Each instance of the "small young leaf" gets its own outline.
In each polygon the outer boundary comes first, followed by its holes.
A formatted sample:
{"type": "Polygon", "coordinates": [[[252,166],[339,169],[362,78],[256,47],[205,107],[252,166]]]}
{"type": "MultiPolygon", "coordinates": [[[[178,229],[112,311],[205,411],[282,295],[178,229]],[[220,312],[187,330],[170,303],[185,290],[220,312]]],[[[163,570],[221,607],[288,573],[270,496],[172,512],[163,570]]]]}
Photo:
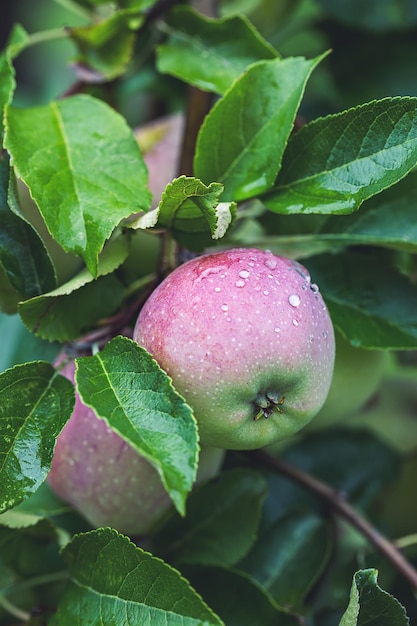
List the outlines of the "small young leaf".
{"type": "Polygon", "coordinates": [[[137,547],[127,538],[108,528],[100,529],[76,536],[63,550],[63,557],[68,566],[72,578],[72,582],[51,622],[51,626],[74,626],[74,624],[100,624],[104,626],[122,626],[128,624],[161,624],[171,626],[224,626],[221,621],[190,586],[180,573],[159,559],[137,547]]]}
{"type": "Polygon", "coordinates": [[[334,255],[322,255],[309,259],[308,267],[311,274],[320,286],[334,324],[353,345],[376,349],[391,349],[406,350],[417,347],[417,294],[414,286],[398,269],[391,265],[383,255],[374,250],[371,255],[364,252],[347,252],[334,255]]]}
{"type": "Polygon", "coordinates": [[[190,408],[174,389],[169,378],[145,350],[129,339],[120,336],[113,339],[96,355],[77,359],[76,381],[80,395],[84,403],[94,409],[97,415],[102,418],[125,440],[142,455],[149,460],[159,473],[165,487],[179,512],[184,515],[186,498],[196,477],[198,452],[197,427],[190,408]]]}
{"type": "Polygon", "coordinates": [[[300,57],[256,62],[238,79],[215,105],[207,116],[199,132],[194,163],[195,175],[204,182],[216,181],[224,184],[225,190],[223,196],[223,200],[241,200],[256,196],[272,187],[281,165],[282,156],[309,76],[322,57],[310,61],[300,57]]]}
{"type": "Polygon", "coordinates": [[[36,108],[22,109],[7,107],[5,145],[12,157],[12,163],[20,176],[29,188],[53,237],[66,250],[82,256],[92,275],[96,276],[98,257],[104,244],[120,221],[135,212],[149,209],[151,196],[147,186],[147,171],[132,131],[121,116],[103,102],[87,95],[77,95],[36,108]]]}
{"type": "Polygon", "coordinates": [[[78,47],[79,53],[76,58],[76,63],[81,65],[83,75],[85,75],[86,69],[94,75],[95,80],[111,80],[123,74],[134,50],[135,36],[135,31],[143,21],[143,17],[133,9],[118,11],[106,19],[92,25],[78,27],[70,30],[70,37],[78,47]]]}
{"type": "Polygon", "coordinates": [[[364,569],[355,573],[353,580],[349,604],[338,626],[409,626],[410,623],[403,606],[391,595],[379,587],[377,583],[377,571],[374,569],[364,569]]]}
{"type": "Polygon", "coordinates": [[[56,438],[71,415],[75,399],[73,386],[68,380],[57,374],[50,363],[39,361],[16,366],[0,374],[0,512],[10,509],[36,491],[45,478],[50,468],[56,438]]]}
{"type": "Polygon", "coordinates": [[[289,142],[274,189],[266,194],[263,199],[265,206],[273,211],[286,214],[297,213],[350,213],[358,209],[362,202],[402,179],[417,163],[417,98],[397,97],[371,102],[337,114],[318,119],[304,126],[289,142]]]}
{"type": "Polygon", "coordinates": [[[140,217],[129,226],[136,228],[154,226],[168,229],[177,240],[191,250],[201,250],[212,241],[223,237],[231,224],[235,213],[235,203],[218,202],[223,190],[223,185],[216,183],[211,183],[208,187],[196,178],[182,176],[172,181],[166,188],[159,205],[155,210],[140,217]]]}
{"type": "Polygon", "coordinates": [[[237,469],[223,472],[220,479],[208,483],[191,494],[187,506],[187,516],[182,520],[173,517],[165,524],[155,539],[159,551],[171,561],[227,566],[234,564],[246,554],[255,540],[263,501],[266,494],[266,482],[257,472],[237,469]]]}
{"type": "Polygon", "coordinates": [[[30,331],[40,337],[52,341],[58,341],[62,342],[75,339],[95,324],[99,320],[114,312],[121,303],[124,292],[124,286],[112,272],[125,260],[128,250],[126,238],[118,237],[108,244],[100,257],[97,271],[99,276],[96,281],[86,268],[71,280],[50,292],[33,298],[20,303],[18,309],[22,320],[30,331]]]}
{"type": "Polygon", "coordinates": [[[216,92],[222,94],[228,89],[234,80],[244,72],[249,65],[263,59],[272,59],[279,56],[272,46],[260,35],[244,15],[237,15],[227,18],[208,18],[185,6],[181,6],[171,11],[166,25],[169,35],[167,41],[157,48],[157,62],[159,71],[173,75],[204,90],[216,92]]]}

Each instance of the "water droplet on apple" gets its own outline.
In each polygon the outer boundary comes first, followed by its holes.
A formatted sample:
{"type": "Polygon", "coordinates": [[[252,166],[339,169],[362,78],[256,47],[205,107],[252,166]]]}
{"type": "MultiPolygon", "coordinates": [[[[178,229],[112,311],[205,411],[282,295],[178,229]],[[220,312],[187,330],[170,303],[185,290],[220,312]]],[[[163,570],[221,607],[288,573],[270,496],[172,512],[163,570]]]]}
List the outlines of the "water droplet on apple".
{"type": "Polygon", "coordinates": [[[294,307],[298,307],[300,304],[301,300],[298,294],[291,294],[288,299],[290,305],[294,307]]]}
{"type": "Polygon", "coordinates": [[[316,294],[319,292],[319,288],[318,285],[314,284],[311,284],[310,288],[313,293],[316,294]]]}
{"type": "Polygon", "coordinates": [[[240,288],[245,286],[245,281],[243,280],[239,280],[237,281],[236,281],[235,285],[240,288]]]}
{"type": "Polygon", "coordinates": [[[248,270],[241,270],[239,273],[239,277],[244,279],[248,278],[250,274],[248,270]]]}
{"type": "Polygon", "coordinates": [[[273,258],[272,258],[265,260],[265,262],[264,263],[267,268],[272,270],[276,269],[277,265],[277,261],[273,258]]]}
{"type": "Polygon", "coordinates": [[[294,326],[298,326],[299,324],[299,322],[295,319],[293,319],[292,322],[294,326]]]}
{"type": "Polygon", "coordinates": [[[221,310],[225,312],[227,312],[229,309],[228,305],[224,304],[221,306],[221,310]]]}

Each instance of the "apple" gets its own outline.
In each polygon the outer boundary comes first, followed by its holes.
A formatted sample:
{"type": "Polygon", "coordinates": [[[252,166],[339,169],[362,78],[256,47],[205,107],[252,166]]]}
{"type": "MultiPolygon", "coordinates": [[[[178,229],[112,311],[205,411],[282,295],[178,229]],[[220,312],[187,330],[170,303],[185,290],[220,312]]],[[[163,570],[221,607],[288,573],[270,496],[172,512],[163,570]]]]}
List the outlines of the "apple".
{"type": "MultiPolygon", "coordinates": [[[[163,486],[159,475],[152,465],[109,427],[103,419],[98,418],[93,410],[85,405],[76,392],[76,402],[72,416],[61,432],[57,440],[51,468],[47,478],[47,482],[55,494],[65,501],[69,503],[95,527],[110,526],[123,533],[135,536],[142,536],[152,532],[163,519],[173,508],[171,501],[163,486]]],[[[197,482],[201,483],[216,475],[223,461],[224,451],[220,449],[201,447],[197,482]]],[[[75,375],[75,362],[71,359],[59,372],[73,382],[75,375]]],[[[56,362],[62,361],[62,354],[56,362]]]]}
{"type": "Polygon", "coordinates": [[[175,113],[151,121],[135,130],[135,136],[148,169],[149,179],[149,187],[153,196],[152,208],[156,207],[166,186],[178,175],[180,152],[185,122],[184,113],[175,113]]]}
{"type": "Polygon", "coordinates": [[[134,340],[151,354],[172,379],[175,386],[192,408],[199,426],[201,442],[206,445],[231,449],[253,449],[263,447],[296,432],[314,417],[325,402],[331,383],[334,362],[335,344],[333,326],[326,306],[317,286],[312,284],[308,271],[296,261],[256,249],[235,248],[203,255],[180,265],[153,291],[140,312],[133,333],[134,340]]]}
{"type": "Polygon", "coordinates": [[[358,412],[375,394],[387,369],[389,356],[387,351],[381,350],[371,350],[353,346],[340,332],[336,331],[335,336],[336,353],[334,370],[332,382],[328,396],[322,408],[308,427],[310,429],[322,428],[342,420],[358,412]]]}
{"type": "MultiPolygon", "coordinates": [[[[185,119],[183,113],[175,113],[151,121],[136,129],[134,133],[148,170],[149,181],[149,188],[152,194],[152,204],[151,209],[155,209],[159,203],[163,192],[168,184],[177,176],[178,172],[181,145],[185,119]]],[[[128,283],[149,274],[156,272],[162,252],[162,240],[159,233],[138,229],[130,232],[131,244],[129,255],[121,269],[123,276],[128,283]]],[[[130,217],[128,221],[136,218],[141,214],[135,213],[130,217]]]]}

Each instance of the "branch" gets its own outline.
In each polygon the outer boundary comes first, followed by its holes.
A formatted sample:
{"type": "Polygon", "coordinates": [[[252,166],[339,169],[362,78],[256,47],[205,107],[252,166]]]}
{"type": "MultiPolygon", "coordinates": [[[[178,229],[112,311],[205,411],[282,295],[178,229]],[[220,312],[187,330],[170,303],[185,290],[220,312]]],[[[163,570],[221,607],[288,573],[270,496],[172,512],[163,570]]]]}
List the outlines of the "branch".
{"type": "MultiPolygon", "coordinates": [[[[193,172],[193,160],[198,132],[205,117],[212,105],[213,97],[211,93],[205,92],[193,86],[189,86],[188,91],[186,116],[184,132],[179,164],[178,175],[192,176],[193,172]]],[[[217,14],[217,4],[216,0],[194,0],[193,5],[195,9],[201,13],[210,17],[215,17],[217,14]]]]}
{"type": "Polygon", "coordinates": [[[325,502],[332,511],[344,519],[361,533],[402,575],[413,587],[417,590],[417,571],[394,545],[356,511],[352,507],[339,492],[321,481],[280,458],[271,455],[261,450],[246,452],[249,457],[257,463],[261,463],[267,467],[285,476],[305,489],[311,492],[325,502]]]}

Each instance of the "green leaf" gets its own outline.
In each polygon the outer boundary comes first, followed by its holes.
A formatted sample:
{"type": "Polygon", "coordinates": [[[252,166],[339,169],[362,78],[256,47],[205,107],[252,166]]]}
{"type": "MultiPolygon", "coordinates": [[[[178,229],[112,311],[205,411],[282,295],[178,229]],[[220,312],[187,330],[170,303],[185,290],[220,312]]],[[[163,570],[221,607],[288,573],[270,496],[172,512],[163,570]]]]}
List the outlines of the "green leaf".
{"type": "Polygon", "coordinates": [[[238,79],[215,105],[207,116],[198,135],[194,165],[195,175],[207,184],[212,180],[225,184],[223,200],[240,200],[256,196],[272,187],[281,165],[282,156],[309,76],[322,57],[312,60],[297,57],[283,60],[278,59],[256,62],[238,79]]]}
{"type": "Polygon", "coordinates": [[[72,583],[51,622],[51,626],[73,626],[81,623],[85,626],[122,626],[126,624],[163,624],[167,626],[221,626],[223,623],[202,600],[180,573],[159,559],[137,547],[127,538],[110,529],[99,529],[76,537],[63,549],[63,557],[67,564],[72,578],[72,583]]]}
{"type": "Polygon", "coordinates": [[[358,209],[362,202],[401,180],[417,164],[417,98],[397,97],[371,102],[336,114],[317,119],[303,127],[289,142],[274,189],[266,194],[263,199],[265,206],[272,211],[285,214],[298,213],[350,213],[358,209]]]}
{"type": "Polygon", "coordinates": [[[89,329],[101,319],[114,312],[121,303],[124,293],[124,286],[112,272],[124,261],[128,253],[127,240],[121,236],[111,241],[106,247],[99,259],[98,272],[99,277],[95,281],[91,274],[86,268],[71,280],[52,291],[20,303],[18,309],[22,320],[31,332],[44,339],[62,342],[78,338],[81,333],[89,329]]]}
{"type": "Polygon", "coordinates": [[[54,270],[50,259],[41,240],[31,225],[10,210],[10,202],[17,202],[14,181],[10,179],[10,172],[8,160],[4,155],[0,160],[0,216],[2,227],[0,231],[0,263],[4,270],[8,280],[13,287],[19,293],[20,299],[30,298],[52,289],[56,286],[56,280],[54,270]]]}
{"type": "Polygon", "coordinates": [[[15,74],[12,62],[13,57],[24,47],[28,39],[28,35],[21,25],[14,25],[8,41],[6,49],[0,53],[0,111],[1,125],[3,125],[3,111],[6,105],[11,102],[16,85],[15,74]]]}
{"type": "MultiPolygon", "coordinates": [[[[318,478],[346,496],[354,506],[363,510],[374,506],[376,496],[397,477],[399,468],[399,459],[389,443],[383,443],[380,438],[363,428],[351,429],[341,427],[337,429],[326,429],[318,431],[309,431],[285,449],[276,452],[292,465],[318,478]]],[[[321,506],[315,497],[277,473],[267,471],[265,475],[268,482],[269,490],[263,512],[261,535],[278,520],[300,508],[313,512],[322,513],[321,506]]]]}
{"type": "Polygon", "coordinates": [[[412,2],[398,2],[398,0],[369,0],[364,4],[362,0],[350,0],[348,3],[343,0],[316,0],[317,3],[326,13],[339,21],[345,22],[359,29],[367,29],[378,32],[393,31],[400,29],[408,30],[417,23],[417,6],[412,2]]]}
{"type": "Polygon", "coordinates": [[[196,178],[182,176],[169,183],[162,196],[161,201],[155,210],[140,217],[129,226],[136,228],[145,228],[149,226],[154,226],[168,229],[177,240],[191,250],[201,250],[215,240],[222,238],[227,232],[235,214],[235,202],[218,202],[223,190],[223,185],[216,183],[211,183],[208,187],[196,178]]]}
{"type": "Polygon", "coordinates": [[[46,360],[51,362],[57,356],[60,346],[43,340],[30,333],[23,323],[19,315],[8,315],[0,313],[0,336],[2,336],[2,349],[0,353],[0,372],[17,364],[37,360],[46,360]]]}
{"type": "Polygon", "coordinates": [[[168,40],[157,48],[157,64],[159,72],[170,74],[198,87],[203,90],[224,93],[236,78],[241,75],[248,66],[257,61],[264,59],[272,59],[279,56],[275,50],[259,33],[244,15],[238,15],[227,18],[208,18],[188,7],[181,6],[171,11],[164,29],[168,31],[168,40]]]}
{"type": "Polygon", "coordinates": [[[84,403],[94,409],[97,415],[102,418],[126,441],[143,456],[148,459],[157,470],[166,489],[179,512],[184,515],[186,498],[196,478],[198,455],[197,427],[190,408],[174,389],[169,378],[145,350],[129,339],[120,336],[113,339],[96,355],[77,359],[76,381],[80,395],[84,403]]]}
{"type": "Polygon", "coordinates": [[[408,626],[410,623],[404,608],[392,595],[381,589],[377,583],[377,571],[374,569],[364,569],[355,573],[353,580],[349,604],[338,626],[408,626]]]}
{"type": "Polygon", "coordinates": [[[261,531],[258,539],[249,553],[236,567],[249,575],[281,605],[295,609],[301,607],[306,596],[322,573],[329,560],[332,542],[329,526],[316,514],[308,512],[292,512],[279,519],[266,530],[261,531]]]}
{"type": "Polygon", "coordinates": [[[227,566],[234,564],[246,554],[256,538],[262,505],[266,492],[266,484],[263,478],[256,472],[237,469],[223,472],[220,479],[208,483],[191,493],[187,507],[187,516],[182,520],[173,517],[164,525],[155,540],[160,552],[171,561],[227,566]]]}
{"type": "Polygon", "coordinates": [[[375,248],[371,253],[363,252],[347,252],[334,255],[320,255],[309,260],[308,267],[314,279],[319,285],[329,310],[333,323],[353,345],[366,348],[407,350],[417,347],[417,293],[414,285],[379,252],[375,248]]]}
{"type": "Polygon", "coordinates": [[[57,374],[51,364],[39,361],[16,366],[3,372],[0,377],[0,512],[10,509],[36,491],[45,478],[50,468],[56,438],[71,415],[75,399],[73,386],[68,380],[57,374]]]}
{"type": "Polygon", "coordinates": [[[300,623],[298,618],[287,613],[276,605],[264,589],[245,573],[212,566],[195,566],[187,565],[181,569],[191,583],[228,626],[252,626],[256,625],[267,626],[298,626],[300,623]]]}
{"type": "Polygon", "coordinates": [[[78,47],[79,52],[75,62],[80,66],[83,76],[86,71],[94,73],[94,81],[107,81],[112,80],[124,73],[133,53],[135,40],[135,31],[143,21],[143,17],[133,10],[126,10],[117,12],[98,23],[91,25],[74,28],[70,30],[70,37],[78,47]]]}
{"type": "Polygon", "coordinates": [[[30,189],[51,234],[65,250],[82,256],[92,275],[96,275],[98,258],[104,244],[120,221],[135,212],[149,209],[151,196],[147,186],[147,171],[134,136],[123,117],[101,101],[85,95],[77,95],[36,108],[22,109],[7,107],[5,145],[11,154],[13,164],[19,175],[30,189]]]}
{"type": "Polygon", "coordinates": [[[314,238],[337,245],[376,245],[411,252],[417,252],[417,226],[415,218],[415,213],[417,209],[417,172],[411,172],[399,183],[365,202],[359,211],[350,215],[338,216],[330,216],[323,224],[319,232],[314,234],[314,238]]]}

